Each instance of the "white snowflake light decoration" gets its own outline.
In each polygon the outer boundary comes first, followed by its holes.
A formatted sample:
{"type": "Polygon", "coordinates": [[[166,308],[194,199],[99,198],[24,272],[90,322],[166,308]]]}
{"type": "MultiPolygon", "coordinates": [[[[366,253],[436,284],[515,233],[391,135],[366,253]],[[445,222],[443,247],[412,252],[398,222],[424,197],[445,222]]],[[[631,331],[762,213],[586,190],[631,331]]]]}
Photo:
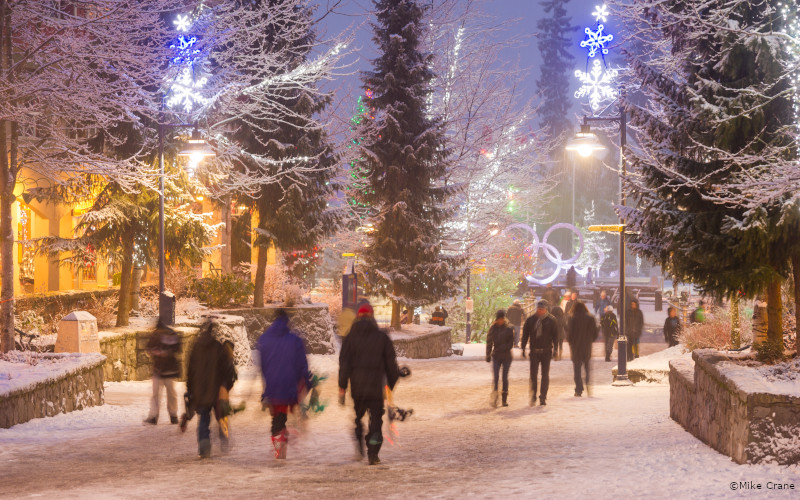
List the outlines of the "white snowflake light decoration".
{"type": "Polygon", "coordinates": [[[604,3],[603,5],[595,7],[595,11],[591,14],[595,17],[596,22],[601,23],[606,23],[608,18],[609,14],[607,7],[604,3]]]}
{"type": "Polygon", "coordinates": [[[579,44],[583,48],[588,48],[588,57],[591,58],[595,57],[599,51],[603,55],[608,54],[608,50],[606,44],[613,40],[613,35],[609,34],[603,34],[604,28],[604,24],[598,24],[595,32],[590,27],[585,28],[586,38],[579,44]]]}
{"type": "Polygon", "coordinates": [[[176,20],[173,21],[173,23],[176,27],[176,31],[185,32],[190,28],[191,23],[190,19],[188,15],[182,15],[178,14],[176,20]]]}
{"type": "Polygon", "coordinates": [[[580,81],[582,85],[575,94],[575,98],[582,98],[588,96],[590,105],[593,110],[597,110],[602,102],[616,97],[616,91],[611,85],[613,80],[619,72],[615,69],[608,69],[604,70],[600,61],[595,59],[590,71],[584,72],[576,70],[575,75],[580,81]]]}

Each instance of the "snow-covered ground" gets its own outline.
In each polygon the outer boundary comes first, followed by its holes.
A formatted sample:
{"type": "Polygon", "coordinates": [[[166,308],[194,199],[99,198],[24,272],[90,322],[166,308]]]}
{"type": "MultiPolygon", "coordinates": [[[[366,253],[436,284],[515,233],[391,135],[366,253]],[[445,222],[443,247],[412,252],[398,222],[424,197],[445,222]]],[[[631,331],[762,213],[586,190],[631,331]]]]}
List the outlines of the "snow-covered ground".
{"type": "Polygon", "coordinates": [[[547,407],[528,407],[528,363],[518,358],[512,363],[509,408],[489,408],[490,365],[482,359],[482,345],[468,345],[466,356],[429,360],[402,360],[414,373],[397,386],[394,399],[399,406],[415,410],[410,420],[398,424],[401,438],[396,446],[385,445],[381,453],[383,465],[375,468],[353,460],[352,403],[343,408],[336,405],[336,359],[332,356],[311,356],[314,369],[331,377],[323,383],[322,397],[330,406],[311,420],[304,435],[290,444],[288,460],[279,463],[273,458],[269,435],[269,417],[258,408],[260,385],[251,366],[243,374],[231,397],[234,403],[246,398],[248,409],[232,418],[233,449],[224,456],[215,442],[211,460],[197,459],[193,421],[186,435],[166,423],[162,408],[161,422],[156,427],[141,425],[147,410],[150,382],[106,383],[106,405],[46,419],[38,419],[0,432],[0,459],[4,479],[0,484],[0,497],[91,498],[457,498],[712,498],[745,497],[796,498],[800,484],[800,467],[739,465],[700,442],[669,418],[669,390],[667,385],[649,384],[620,388],[609,385],[611,364],[598,359],[600,344],[596,344],[592,366],[595,383],[590,397],[573,398],[572,366],[568,360],[553,362],[547,407]],[[767,490],[769,483],[793,483],[795,490],[767,490]],[[761,485],[761,491],[737,489],[740,481],[761,485]]]}

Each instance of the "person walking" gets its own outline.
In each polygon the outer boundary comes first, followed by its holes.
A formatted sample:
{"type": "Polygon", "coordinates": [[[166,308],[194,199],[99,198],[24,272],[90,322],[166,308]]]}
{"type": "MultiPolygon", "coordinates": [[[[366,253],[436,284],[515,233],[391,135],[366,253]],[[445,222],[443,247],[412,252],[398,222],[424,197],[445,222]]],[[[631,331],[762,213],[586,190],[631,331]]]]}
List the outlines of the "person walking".
{"type": "Polygon", "coordinates": [[[444,313],[439,306],[435,306],[434,312],[432,314],[429,322],[434,325],[443,326],[445,325],[445,317],[444,313]]]}
{"type": "Polygon", "coordinates": [[[630,301],[630,309],[626,313],[625,321],[626,321],[625,329],[628,340],[628,351],[627,356],[629,361],[639,357],[639,345],[641,336],[643,331],[644,321],[643,314],[639,307],[638,299],[634,299],[630,301]]]}
{"type": "Polygon", "coordinates": [[[677,315],[677,308],[670,306],[668,309],[668,316],[665,320],[663,329],[665,342],[667,342],[669,347],[672,347],[679,344],[679,336],[682,330],[682,326],[680,320],[677,315]]]}
{"type": "Polygon", "coordinates": [[[574,314],[569,326],[568,341],[570,346],[573,365],[575,388],[575,396],[580,398],[585,388],[589,392],[590,376],[590,363],[592,344],[596,338],[597,334],[597,326],[594,318],[589,312],[585,304],[579,301],[575,304],[574,314]],[[581,367],[585,372],[585,387],[581,375],[581,367]]]}
{"type": "Polygon", "coordinates": [[[569,290],[575,290],[577,283],[577,272],[574,266],[571,266],[566,274],[566,285],[569,290]]]}
{"type": "Polygon", "coordinates": [[[490,400],[493,407],[497,407],[498,381],[501,367],[502,369],[502,406],[508,406],[507,402],[508,390],[508,375],[512,358],[511,350],[513,345],[514,337],[514,332],[506,320],[506,314],[502,309],[496,312],[496,319],[488,331],[486,343],[486,362],[493,362],[493,389],[490,400]]]}
{"type": "Polygon", "coordinates": [[[550,314],[555,318],[557,326],[558,336],[558,347],[555,359],[560,360],[562,359],[563,345],[566,335],[567,325],[566,315],[560,306],[556,305],[550,309],[550,314]]]}
{"type": "Polygon", "coordinates": [[[698,307],[691,313],[690,318],[690,323],[694,324],[695,323],[704,323],[706,318],[705,301],[701,299],[698,302],[698,307]]]}
{"type": "Polygon", "coordinates": [[[541,393],[539,400],[541,406],[546,405],[546,399],[549,386],[549,373],[550,361],[557,354],[558,329],[555,318],[547,312],[548,304],[543,300],[538,302],[536,312],[527,319],[523,327],[522,341],[521,345],[523,359],[525,355],[525,349],[530,339],[530,370],[531,392],[530,406],[534,405],[536,401],[538,384],[538,371],[540,365],[542,370],[541,393]]]}
{"type": "Polygon", "coordinates": [[[521,329],[525,316],[524,310],[522,308],[519,300],[514,300],[513,303],[506,312],[506,316],[508,323],[510,323],[513,329],[514,334],[513,339],[513,346],[518,348],[521,335],[521,329]]]}
{"type": "Polygon", "coordinates": [[[339,403],[343,405],[346,392],[349,384],[355,408],[355,435],[359,456],[363,458],[365,438],[361,419],[369,411],[369,424],[366,442],[369,465],[380,464],[379,453],[382,443],[382,416],[384,412],[384,385],[393,390],[400,375],[393,344],[387,333],[379,328],[374,318],[372,306],[366,303],[359,307],[357,319],[343,343],[339,361],[339,403]]]}
{"type": "Polygon", "coordinates": [[[578,300],[578,296],[577,292],[573,292],[568,295],[568,299],[564,306],[564,310],[568,324],[572,317],[574,308],[578,300]]]}
{"type": "Polygon", "coordinates": [[[559,304],[560,299],[561,297],[560,290],[557,290],[554,288],[552,283],[548,283],[542,295],[542,299],[552,306],[559,304]]]}
{"type": "Polygon", "coordinates": [[[614,340],[618,337],[619,331],[617,316],[615,315],[613,308],[610,304],[606,306],[605,311],[602,316],[600,322],[601,329],[603,333],[605,352],[605,361],[612,361],[610,359],[613,349],[614,340]]]}
{"type": "Polygon", "coordinates": [[[594,305],[595,316],[600,317],[605,313],[606,309],[611,303],[610,299],[607,297],[607,293],[605,290],[601,290],[599,299],[594,305]]]}
{"type": "Polygon", "coordinates": [[[259,338],[257,343],[264,386],[262,397],[262,405],[268,407],[272,417],[271,437],[276,459],[286,459],[289,438],[286,426],[288,413],[294,409],[304,397],[306,392],[312,389],[312,376],[309,370],[303,340],[289,328],[289,318],[285,309],[278,309],[274,321],[259,338]]]}
{"type": "Polygon", "coordinates": [[[159,413],[162,386],[166,390],[167,402],[167,409],[171,424],[178,424],[178,401],[176,389],[176,380],[181,374],[181,365],[176,355],[181,352],[181,339],[175,330],[165,325],[159,321],[148,342],[146,350],[153,360],[152,395],[149,413],[144,422],[153,425],[157,424],[159,413]]]}
{"type": "MultiPolygon", "coordinates": [[[[225,347],[214,337],[213,332],[215,325],[213,321],[206,321],[201,327],[190,353],[187,368],[187,394],[185,398],[187,402],[187,415],[199,414],[199,420],[197,429],[198,453],[201,458],[209,458],[211,453],[210,428],[211,412],[216,408],[221,388],[230,391],[237,378],[233,357],[230,350],[225,347]]],[[[220,435],[221,443],[223,450],[227,447],[228,437],[220,427],[220,435]]]]}

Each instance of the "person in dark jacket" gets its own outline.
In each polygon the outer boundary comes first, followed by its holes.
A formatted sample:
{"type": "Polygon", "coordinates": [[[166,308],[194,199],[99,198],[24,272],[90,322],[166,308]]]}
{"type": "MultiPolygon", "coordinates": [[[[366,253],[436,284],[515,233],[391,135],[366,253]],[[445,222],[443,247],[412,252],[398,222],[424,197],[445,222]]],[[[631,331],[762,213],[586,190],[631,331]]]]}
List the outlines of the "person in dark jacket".
{"type": "Polygon", "coordinates": [[[566,318],[567,326],[572,317],[575,305],[577,303],[578,297],[577,292],[573,292],[568,295],[568,299],[564,306],[564,311],[566,318]]]}
{"type": "Polygon", "coordinates": [[[555,305],[559,304],[561,296],[560,291],[553,288],[552,283],[548,283],[542,295],[542,300],[546,301],[551,305],[555,305]]]}
{"type": "Polygon", "coordinates": [[[257,347],[260,357],[264,388],[261,402],[268,407],[272,416],[271,436],[277,459],[285,459],[288,445],[288,434],[286,427],[288,414],[303,398],[305,391],[312,390],[312,377],[309,370],[303,340],[289,329],[289,318],[285,310],[279,309],[276,314],[276,318],[266,331],[258,338],[257,347]]]}
{"type": "Polygon", "coordinates": [[[159,321],[157,326],[150,338],[146,349],[148,354],[153,358],[152,395],[149,415],[143,422],[155,425],[158,419],[160,406],[161,388],[165,387],[167,396],[167,407],[171,424],[178,424],[178,401],[175,383],[176,379],[181,376],[181,366],[176,354],[181,352],[181,338],[174,329],[164,325],[159,321]]]}
{"type": "Polygon", "coordinates": [[[357,319],[342,346],[339,363],[339,402],[344,405],[344,396],[349,383],[355,409],[355,434],[359,455],[364,456],[364,438],[362,418],[369,410],[369,426],[366,438],[368,459],[370,465],[380,464],[378,454],[382,444],[382,416],[384,412],[384,386],[393,389],[400,375],[393,344],[387,333],[379,328],[374,319],[372,307],[367,303],[359,307],[357,319]]]}
{"type": "Polygon", "coordinates": [[[679,337],[682,330],[682,326],[680,320],[677,315],[677,308],[670,306],[668,309],[668,316],[665,321],[663,329],[665,341],[669,344],[669,348],[679,344],[679,337]]]}
{"type": "Polygon", "coordinates": [[[436,306],[433,312],[429,321],[431,325],[432,324],[440,326],[445,326],[445,317],[446,319],[445,313],[441,310],[440,306],[436,306]]]}
{"type": "Polygon", "coordinates": [[[576,288],[577,280],[577,272],[572,265],[566,273],[566,285],[569,290],[573,290],[576,288]]]}
{"type": "Polygon", "coordinates": [[[625,319],[626,325],[625,324],[626,335],[628,339],[628,351],[627,356],[629,361],[639,357],[639,343],[643,331],[644,321],[643,314],[639,307],[638,300],[634,299],[630,301],[630,309],[626,313],[625,319]]]}
{"type": "Polygon", "coordinates": [[[506,320],[506,315],[504,311],[500,310],[496,312],[496,319],[488,331],[486,343],[486,362],[493,362],[493,391],[491,395],[491,405],[496,408],[497,402],[498,381],[501,367],[502,367],[502,406],[508,406],[507,402],[508,390],[508,375],[512,358],[511,350],[513,346],[514,338],[514,332],[506,320]]]}
{"type": "Polygon", "coordinates": [[[525,349],[530,339],[530,355],[531,407],[535,404],[537,393],[537,384],[539,365],[542,369],[542,375],[541,394],[539,398],[540,405],[546,405],[546,399],[549,386],[549,373],[550,361],[557,354],[558,328],[555,318],[547,311],[548,306],[547,301],[538,301],[536,313],[527,319],[523,327],[522,342],[521,346],[523,359],[525,355],[525,349]]]}
{"type": "Polygon", "coordinates": [[[514,347],[519,347],[519,343],[521,335],[521,329],[523,322],[525,319],[525,313],[522,308],[519,300],[514,300],[513,304],[508,309],[506,312],[506,319],[513,329],[514,334],[513,343],[514,347]]]}
{"type": "Polygon", "coordinates": [[[619,332],[618,321],[613,309],[614,308],[610,304],[606,306],[605,311],[600,321],[600,324],[603,334],[605,350],[605,361],[610,361],[611,354],[612,354],[614,341],[618,336],[619,332]]]}
{"type": "MultiPolygon", "coordinates": [[[[232,388],[237,378],[233,357],[231,351],[225,347],[213,336],[214,321],[206,321],[202,326],[189,355],[186,386],[187,390],[187,414],[191,415],[196,412],[199,416],[197,433],[198,443],[198,452],[201,458],[208,458],[211,452],[210,431],[209,427],[212,410],[216,407],[221,387],[228,391],[232,388]]],[[[224,447],[228,437],[223,434],[221,429],[220,436],[224,447]]]]}
{"type": "Polygon", "coordinates": [[[611,301],[607,296],[606,290],[601,290],[599,300],[594,304],[595,316],[601,316],[605,313],[607,306],[611,305],[611,301]]]}
{"type": "Polygon", "coordinates": [[[572,320],[569,326],[569,330],[568,339],[571,351],[571,355],[573,364],[575,386],[575,396],[580,398],[584,389],[584,384],[581,375],[581,368],[583,367],[586,376],[585,385],[586,390],[589,391],[590,375],[590,363],[592,344],[596,338],[597,334],[597,326],[594,318],[589,312],[585,304],[580,301],[576,303],[572,320]]]}
{"type": "Polygon", "coordinates": [[[550,309],[550,313],[556,320],[558,331],[558,346],[557,353],[555,357],[556,360],[561,360],[563,351],[563,343],[566,337],[567,323],[566,315],[559,305],[555,305],[550,309]]]}

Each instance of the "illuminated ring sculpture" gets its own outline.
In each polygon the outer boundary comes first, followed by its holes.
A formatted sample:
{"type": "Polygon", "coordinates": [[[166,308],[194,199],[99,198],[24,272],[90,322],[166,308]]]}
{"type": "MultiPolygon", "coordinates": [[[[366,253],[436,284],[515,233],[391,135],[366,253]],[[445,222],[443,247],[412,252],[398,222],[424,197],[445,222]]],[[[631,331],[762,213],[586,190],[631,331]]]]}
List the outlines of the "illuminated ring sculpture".
{"type": "Polygon", "coordinates": [[[528,224],[518,223],[507,226],[503,231],[504,234],[510,230],[515,229],[522,229],[528,231],[532,237],[533,241],[529,246],[525,248],[525,253],[530,254],[532,257],[538,254],[539,250],[542,250],[545,256],[551,263],[555,265],[555,270],[551,275],[543,278],[538,278],[530,274],[526,275],[526,279],[530,282],[539,285],[544,285],[552,282],[556,279],[563,269],[575,263],[580,257],[583,251],[584,245],[583,237],[581,233],[575,226],[565,223],[559,223],[552,226],[546,231],[541,241],[536,233],[528,224]],[[568,259],[562,259],[561,254],[556,247],[548,243],[547,241],[551,234],[558,229],[568,229],[578,236],[580,244],[577,253],[568,259]]]}

